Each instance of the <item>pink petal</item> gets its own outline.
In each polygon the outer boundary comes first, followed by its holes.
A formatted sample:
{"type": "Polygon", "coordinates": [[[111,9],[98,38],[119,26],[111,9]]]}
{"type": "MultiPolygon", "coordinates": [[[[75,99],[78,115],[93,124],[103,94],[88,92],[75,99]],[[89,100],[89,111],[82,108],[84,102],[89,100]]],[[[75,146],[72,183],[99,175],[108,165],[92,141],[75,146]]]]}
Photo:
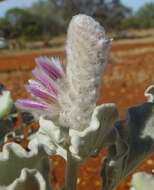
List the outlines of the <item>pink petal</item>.
{"type": "Polygon", "coordinates": [[[55,58],[50,59],[46,57],[38,57],[40,58],[36,58],[36,60],[38,67],[42,69],[49,77],[55,80],[57,80],[57,79],[62,77],[63,75],[63,70],[60,63],[58,59],[53,59],[55,58]]]}
{"type": "Polygon", "coordinates": [[[47,89],[42,85],[38,82],[33,80],[29,80],[29,85],[26,85],[26,87],[27,91],[31,93],[33,97],[38,98],[38,97],[45,101],[49,100],[52,101],[56,101],[57,99],[57,97],[53,93],[48,91],[48,89],[47,89]]]}
{"type": "Polygon", "coordinates": [[[54,81],[50,78],[47,76],[47,74],[42,71],[38,68],[36,68],[32,71],[33,75],[37,78],[36,79],[40,81],[42,85],[46,88],[52,93],[54,93],[57,97],[58,93],[58,87],[54,81]]]}
{"type": "Polygon", "coordinates": [[[31,111],[34,110],[48,110],[48,105],[43,103],[40,103],[36,101],[24,99],[21,99],[17,100],[15,104],[18,108],[31,111]]]}

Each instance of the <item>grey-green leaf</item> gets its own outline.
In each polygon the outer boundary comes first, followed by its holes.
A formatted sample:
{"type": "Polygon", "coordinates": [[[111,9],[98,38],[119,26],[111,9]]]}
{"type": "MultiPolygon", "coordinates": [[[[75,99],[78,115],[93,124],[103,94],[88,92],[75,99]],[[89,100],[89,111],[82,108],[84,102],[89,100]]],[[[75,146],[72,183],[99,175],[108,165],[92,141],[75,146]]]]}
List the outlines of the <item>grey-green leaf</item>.
{"type": "Polygon", "coordinates": [[[19,145],[15,143],[11,143],[4,145],[3,150],[0,154],[0,189],[9,190],[26,190],[24,189],[33,190],[51,190],[51,188],[48,181],[49,169],[49,162],[48,157],[45,152],[43,148],[44,147],[37,147],[33,150],[27,151],[24,149],[19,145]]]}
{"type": "Polygon", "coordinates": [[[103,164],[103,168],[101,173],[103,180],[103,190],[111,190],[115,188],[117,184],[135,168],[142,161],[148,156],[154,152],[154,103],[149,102],[138,106],[129,108],[127,112],[126,120],[120,121],[115,124],[116,138],[115,142],[110,145],[108,150],[109,150],[108,156],[103,164]]]}

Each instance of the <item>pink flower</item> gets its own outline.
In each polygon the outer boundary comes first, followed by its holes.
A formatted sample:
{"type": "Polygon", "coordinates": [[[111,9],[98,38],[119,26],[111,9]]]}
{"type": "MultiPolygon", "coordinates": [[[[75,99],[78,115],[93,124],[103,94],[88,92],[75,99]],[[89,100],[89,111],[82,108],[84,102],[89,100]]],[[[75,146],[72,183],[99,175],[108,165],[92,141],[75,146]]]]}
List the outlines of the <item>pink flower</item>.
{"type": "Polygon", "coordinates": [[[64,70],[61,64],[59,59],[55,58],[41,57],[37,58],[36,57],[36,62],[37,66],[35,68],[32,72],[36,80],[29,80],[27,85],[25,86],[27,91],[30,93],[33,99],[31,100],[24,99],[20,99],[16,101],[16,106],[19,108],[29,111],[33,112],[34,111],[40,114],[54,116],[52,115],[57,115],[59,111],[59,106],[58,97],[60,93],[60,89],[58,83],[58,81],[64,78],[65,74],[64,70]]]}

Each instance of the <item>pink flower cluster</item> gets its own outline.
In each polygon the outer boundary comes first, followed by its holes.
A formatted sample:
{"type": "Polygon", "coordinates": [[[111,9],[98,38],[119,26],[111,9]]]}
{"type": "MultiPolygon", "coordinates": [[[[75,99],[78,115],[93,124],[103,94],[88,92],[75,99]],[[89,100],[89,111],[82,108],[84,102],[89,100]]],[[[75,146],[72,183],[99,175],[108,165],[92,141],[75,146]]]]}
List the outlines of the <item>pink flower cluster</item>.
{"type": "Polygon", "coordinates": [[[16,106],[24,110],[30,111],[34,111],[38,113],[42,113],[45,111],[49,112],[51,114],[56,114],[56,113],[58,109],[58,96],[60,91],[59,86],[57,81],[63,78],[65,74],[64,70],[61,64],[59,59],[58,58],[38,57],[40,58],[36,58],[36,66],[32,73],[36,80],[29,80],[27,85],[25,86],[27,91],[30,93],[33,99],[31,100],[24,99],[20,99],[16,101],[16,106]]]}

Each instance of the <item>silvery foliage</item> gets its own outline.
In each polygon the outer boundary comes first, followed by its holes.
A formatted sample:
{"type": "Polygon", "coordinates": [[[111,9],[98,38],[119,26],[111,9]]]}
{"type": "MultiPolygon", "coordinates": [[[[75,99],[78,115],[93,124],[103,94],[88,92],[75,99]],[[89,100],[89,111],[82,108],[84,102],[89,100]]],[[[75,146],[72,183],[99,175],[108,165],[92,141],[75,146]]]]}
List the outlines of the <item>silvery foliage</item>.
{"type": "Polygon", "coordinates": [[[27,190],[25,189],[32,190],[51,190],[51,188],[48,181],[49,167],[49,162],[48,157],[44,150],[41,146],[29,151],[27,151],[19,145],[15,143],[8,143],[3,146],[3,149],[1,153],[0,151],[0,189],[5,190],[27,190]]]}
{"type": "Polygon", "coordinates": [[[99,152],[106,143],[106,136],[111,130],[113,125],[117,118],[118,114],[117,115],[117,110],[114,104],[104,104],[95,108],[89,125],[86,129],[80,131],[73,129],[67,129],[61,128],[53,122],[51,120],[47,120],[42,117],[39,122],[40,126],[40,127],[35,137],[31,140],[30,145],[33,146],[40,144],[45,147],[46,151],[49,155],[56,154],[61,156],[65,159],[67,160],[67,152],[68,150],[77,162],[81,162],[88,158],[88,157],[93,156],[99,152]]]}
{"type": "Polygon", "coordinates": [[[154,178],[152,174],[150,174],[143,172],[136,172],[138,173],[133,174],[131,182],[131,186],[130,190],[148,190],[146,189],[150,190],[154,190],[154,178]]]}
{"type": "Polygon", "coordinates": [[[101,173],[103,180],[103,189],[107,190],[111,190],[116,187],[116,185],[136,167],[137,167],[140,162],[147,158],[150,154],[154,153],[154,97],[154,84],[145,91],[145,96],[148,96],[148,101],[141,105],[130,107],[127,111],[125,120],[116,122],[114,127],[116,139],[111,143],[109,139],[108,155],[106,159],[103,164],[102,172],[101,173]]]}
{"type": "MultiPolygon", "coordinates": [[[[18,144],[14,143],[6,143],[3,147],[0,153],[0,189],[3,190],[51,190],[51,188],[48,181],[49,167],[50,162],[49,161],[48,156],[45,151],[43,147],[39,146],[34,148],[27,151],[18,144]]],[[[22,134],[20,130],[20,134],[18,137],[17,132],[14,128],[14,120],[16,120],[17,114],[16,109],[14,105],[9,91],[1,88],[0,103],[0,145],[2,146],[4,142],[7,142],[12,135],[14,140],[21,139],[22,134]]]]}

